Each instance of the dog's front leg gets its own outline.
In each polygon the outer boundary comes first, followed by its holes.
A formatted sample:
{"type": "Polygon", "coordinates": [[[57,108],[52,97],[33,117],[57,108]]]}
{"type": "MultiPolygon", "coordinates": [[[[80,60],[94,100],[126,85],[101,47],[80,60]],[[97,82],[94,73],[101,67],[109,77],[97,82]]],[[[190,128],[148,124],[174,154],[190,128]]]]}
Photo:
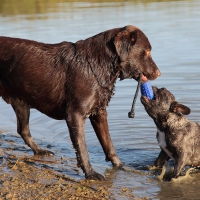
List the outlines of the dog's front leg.
{"type": "Polygon", "coordinates": [[[66,120],[69,130],[71,139],[76,152],[78,167],[82,167],[81,168],[85,174],[85,176],[87,179],[98,180],[104,180],[105,178],[100,174],[96,173],[92,167],[92,165],[90,164],[88,152],[85,139],[84,131],[85,121],[86,119],[79,113],[75,113],[68,115],[68,116],[66,120]]]}
{"type": "Polygon", "coordinates": [[[167,153],[163,150],[161,150],[159,155],[154,163],[154,166],[158,167],[162,167],[165,163],[165,162],[169,160],[170,158],[167,153]]]}
{"type": "Polygon", "coordinates": [[[122,162],[120,160],[117,156],[115,150],[110,136],[109,131],[107,120],[107,114],[106,110],[101,110],[95,115],[91,115],[90,118],[91,123],[95,131],[101,145],[103,149],[106,156],[106,161],[111,161],[114,166],[120,167],[122,166],[122,162]]]}
{"type": "Polygon", "coordinates": [[[187,158],[187,154],[182,152],[179,152],[178,157],[177,155],[177,159],[175,163],[174,171],[172,176],[173,178],[177,178],[180,174],[182,170],[185,165],[187,158]]]}

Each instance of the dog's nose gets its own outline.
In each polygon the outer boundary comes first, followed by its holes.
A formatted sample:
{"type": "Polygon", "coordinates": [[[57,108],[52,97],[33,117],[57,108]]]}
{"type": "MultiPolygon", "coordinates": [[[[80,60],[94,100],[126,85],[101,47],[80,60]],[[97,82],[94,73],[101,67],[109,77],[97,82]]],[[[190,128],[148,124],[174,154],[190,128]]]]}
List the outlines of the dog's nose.
{"type": "Polygon", "coordinates": [[[161,73],[159,69],[158,68],[156,74],[157,72],[157,76],[161,76],[161,73]]]}

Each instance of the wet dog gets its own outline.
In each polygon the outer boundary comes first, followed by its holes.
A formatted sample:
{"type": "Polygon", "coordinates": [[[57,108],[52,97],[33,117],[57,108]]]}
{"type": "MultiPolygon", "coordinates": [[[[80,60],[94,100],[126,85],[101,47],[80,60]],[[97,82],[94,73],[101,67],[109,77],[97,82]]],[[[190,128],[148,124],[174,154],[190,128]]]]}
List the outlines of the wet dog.
{"type": "Polygon", "coordinates": [[[157,136],[158,142],[162,150],[159,155],[154,164],[156,166],[161,166],[167,161],[171,158],[175,161],[174,171],[172,177],[177,178],[185,165],[194,166],[200,166],[200,125],[187,119],[184,115],[188,115],[190,112],[190,108],[182,104],[178,103],[172,93],[170,93],[167,89],[163,88],[159,89],[153,86],[155,96],[155,100],[151,100],[142,95],[141,101],[150,117],[153,119],[157,127],[157,136]]]}
{"type": "Polygon", "coordinates": [[[17,130],[27,144],[36,155],[53,155],[52,152],[42,149],[37,145],[31,136],[29,128],[29,120],[30,108],[34,108],[52,118],[59,120],[66,120],[72,142],[76,152],[78,165],[83,171],[87,179],[105,179],[102,175],[96,173],[90,163],[84,133],[85,120],[89,118],[106,156],[106,161],[111,161],[114,166],[122,166],[122,163],[116,154],[115,150],[110,137],[107,121],[107,115],[106,108],[113,94],[114,87],[115,83],[118,78],[122,80],[128,78],[138,80],[140,73],[145,77],[152,80],[158,77],[160,73],[150,54],[151,50],[151,46],[145,34],[139,28],[132,26],[125,26],[127,27],[113,29],[103,32],[84,40],[77,41],[76,43],[64,42],[57,44],[45,44],[29,40],[5,37],[0,37],[0,96],[8,103],[12,105],[17,117],[17,130]]]}

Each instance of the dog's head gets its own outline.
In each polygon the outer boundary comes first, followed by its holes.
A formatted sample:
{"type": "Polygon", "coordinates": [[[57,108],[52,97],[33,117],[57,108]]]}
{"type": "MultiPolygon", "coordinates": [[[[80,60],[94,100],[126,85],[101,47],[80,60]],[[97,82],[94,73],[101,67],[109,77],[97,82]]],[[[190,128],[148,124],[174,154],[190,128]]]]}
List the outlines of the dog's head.
{"type": "Polygon", "coordinates": [[[154,121],[159,128],[162,129],[162,126],[164,122],[166,122],[168,114],[170,113],[174,113],[178,115],[188,115],[190,112],[190,108],[182,104],[178,103],[175,99],[174,95],[165,88],[162,88],[158,89],[157,87],[153,87],[154,95],[155,93],[155,98],[154,100],[150,100],[150,99],[144,96],[141,96],[141,101],[150,117],[153,118],[154,121]]]}
{"type": "Polygon", "coordinates": [[[160,72],[153,60],[151,56],[151,49],[152,49],[149,41],[145,34],[139,29],[137,27],[131,26],[127,26],[123,28],[119,32],[114,39],[114,44],[118,55],[120,60],[120,65],[121,69],[120,78],[122,80],[128,78],[133,78],[138,81],[139,75],[141,72],[147,79],[152,80],[156,79],[156,78],[162,74],[160,72]]]}

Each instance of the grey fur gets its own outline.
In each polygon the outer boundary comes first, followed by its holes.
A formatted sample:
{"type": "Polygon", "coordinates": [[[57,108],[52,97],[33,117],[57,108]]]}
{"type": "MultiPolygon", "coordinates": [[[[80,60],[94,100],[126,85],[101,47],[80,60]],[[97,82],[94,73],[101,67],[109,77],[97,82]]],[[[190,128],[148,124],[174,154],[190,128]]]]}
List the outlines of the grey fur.
{"type": "Polygon", "coordinates": [[[184,166],[188,165],[193,166],[200,166],[200,125],[187,119],[184,115],[188,115],[190,112],[190,108],[181,104],[176,101],[174,95],[164,88],[159,89],[153,86],[153,88],[155,95],[155,100],[151,100],[142,95],[141,101],[150,117],[154,120],[158,130],[157,134],[157,138],[159,141],[159,136],[164,132],[165,136],[165,140],[162,144],[166,145],[165,147],[161,146],[161,151],[159,155],[154,164],[156,166],[161,166],[172,157],[175,161],[175,165],[173,175],[174,178],[177,178],[184,166]],[[171,157],[170,155],[168,152],[171,152],[171,157]]]}

